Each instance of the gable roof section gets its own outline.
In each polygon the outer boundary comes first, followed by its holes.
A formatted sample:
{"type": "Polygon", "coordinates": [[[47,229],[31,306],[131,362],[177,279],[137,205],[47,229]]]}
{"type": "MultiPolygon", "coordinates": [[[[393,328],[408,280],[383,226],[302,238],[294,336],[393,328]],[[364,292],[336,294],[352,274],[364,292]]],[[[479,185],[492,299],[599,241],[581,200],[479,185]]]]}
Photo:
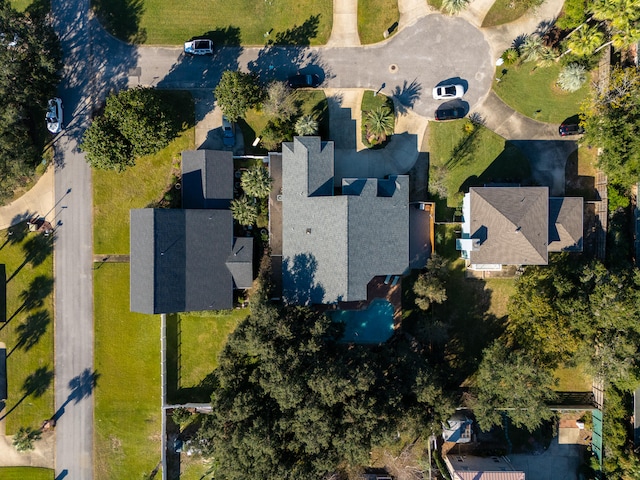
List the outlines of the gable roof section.
{"type": "Polygon", "coordinates": [[[470,260],[472,264],[544,265],[548,263],[548,187],[473,187],[469,189],[470,199],[470,238],[478,240],[480,247],[470,252],[470,260]]]}
{"type": "Polygon", "coordinates": [[[226,266],[231,273],[234,281],[235,288],[240,289],[247,289],[252,286],[253,278],[253,237],[241,237],[234,239],[232,251],[226,261],[226,266]]]}
{"type": "Polygon", "coordinates": [[[456,475],[462,480],[525,480],[525,473],[516,471],[507,472],[503,472],[471,471],[456,471],[456,475]]]}
{"type": "Polygon", "coordinates": [[[548,249],[550,252],[571,251],[582,251],[583,247],[583,199],[578,197],[553,197],[549,199],[549,245],[548,249]]]}
{"type": "Polygon", "coordinates": [[[232,219],[230,210],[217,210],[137,209],[131,211],[131,292],[130,299],[132,311],[154,314],[231,308],[233,298],[231,273],[225,265],[232,244],[232,219]]]}
{"type": "Polygon", "coordinates": [[[226,151],[201,150],[182,151],[182,208],[187,209],[214,209],[228,208],[233,197],[233,187],[234,169],[232,152],[226,151]]]}
{"type": "Polygon", "coordinates": [[[409,250],[408,176],[395,177],[391,180],[363,179],[345,179],[343,183],[343,195],[333,196],[333,142],[320,142],[319,137],[296,137],[293,142],[283,143],[282,171],[282,211],[283,295],[289,303],[299,304],[365,300],[367,283],[376,275],[401,274],[408,268],[409,250]],[[380,182],[384,187],[382,196],[378,196],[380,182]],[[321,167],[329,170],[330,176],[319,171],[321,167]]]}

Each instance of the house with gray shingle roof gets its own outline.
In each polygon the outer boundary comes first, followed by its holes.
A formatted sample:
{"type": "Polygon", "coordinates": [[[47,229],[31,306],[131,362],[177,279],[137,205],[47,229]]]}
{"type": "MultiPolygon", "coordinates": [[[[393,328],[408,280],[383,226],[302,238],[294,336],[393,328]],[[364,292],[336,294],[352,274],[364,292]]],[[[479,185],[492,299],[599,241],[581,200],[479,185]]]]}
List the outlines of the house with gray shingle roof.
{"type": "Polygon", "coordinates": [[[508,458],[503,456],[481,457],[470,455],[454,455],[450,454],[444,456],[444,460],[452,480],[525,480],[526,476],[524,472],[515,470],[508,458]]]}
{"type": "Polygon", "coordinates": [[[338,302],[362,301],[367,299],[367,285],[376,275],[401,275],[409,269],[409,178],[405,175],[395,175],[385,179],[369,178],[352,178],[336,179],[334,175],[334,142],[322,142],[319,137],[295,137],[293,142],[284,142],[282,148],[282,270],[283,297],[290,304],[324,304],[338,302]]]}
{"type": "Polygon", "coordinates": [[[251,286],[253,278],[253,238],[235,238],[233,234],[233,219],[229,207],[233,194],[233,159],[230,152],[202,151],[183,151],[182,201],[184,209],[131,209],[130,214],[130,307],[132,311],[151,314],[211,310],[220,310],[233,308],[233,289],[245,289],[251,286]]]}
{"type": "Polygon", "coordinates": [[[583,225],[582,198],[549,198],[548,187],[471,187],[463,199],[463,215],[462,236],[457,242],[457,248],[462,251],[462,257],[468,260],[470,268],[478,270],[500,270],[502,265],[548,265],[548,252],[569,251],[582,251],[583,225]]]}

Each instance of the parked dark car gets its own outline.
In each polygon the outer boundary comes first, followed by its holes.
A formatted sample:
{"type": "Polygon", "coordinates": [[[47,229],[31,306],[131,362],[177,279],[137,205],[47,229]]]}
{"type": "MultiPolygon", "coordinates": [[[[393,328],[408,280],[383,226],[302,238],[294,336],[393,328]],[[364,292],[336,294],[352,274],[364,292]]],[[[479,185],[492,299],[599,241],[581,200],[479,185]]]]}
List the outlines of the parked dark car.
{"type": "Polygon", "coordinates": [[[449,120],[463,118],[465,114],[464,109],[457,107],[450,107],[448,108],[441,108],[435,111],[435,120],[441,121],[445,120],[449,120]]]}
{"type": "Polygon", "coordinates": [[[319,86],[321,82],[319,76],[315,74],[299,74],[289,77],[288,82],[288,86],[291,88],[315,88],[319,86]]]}
{"type": "Polygon", "coordinates": [[[566,136],[583,134],[585,129],[578,124],[561,124],[559,128],[559,136],[566,136]]]}

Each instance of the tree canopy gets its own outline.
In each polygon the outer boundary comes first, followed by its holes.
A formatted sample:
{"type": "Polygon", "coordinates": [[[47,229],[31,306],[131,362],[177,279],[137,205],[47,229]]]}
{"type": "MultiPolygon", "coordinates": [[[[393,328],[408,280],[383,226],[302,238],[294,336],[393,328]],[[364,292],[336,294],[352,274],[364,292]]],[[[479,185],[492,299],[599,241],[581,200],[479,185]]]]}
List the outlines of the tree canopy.
{"type": "Polygon", "coordinates": [[[61,60],[62,54],[58,38],[43,12],[34,7],[29,8],[24,12],[18,12],[12,8],[9,2],[0,0],[0,22],[2,33],[0,40],[0,117],[0,176],[2,183],[0,190],[0,202],[12,196],[15,189],[26,184],[33,174],[42,157],[43,140],[45,133],[44,111],[47,104],[47,100],[55,95],[55,90],[60,78],[58,73],[62,65],[61,60]]]}
{"type": "Polygon", "coordinates": [[[582,142],[588,145],[603,148],[598,158],[598,165],[608,176],[610,182],[627,187],[636,181],[640,174],[640,74],[636,68],[614,68],[611,73],[607,88],[595,87],[590,97],[582,106],[582,123],[585,129],[585,133],[582,142]]]}
{"type": "Polygon", "coordinates": [[[245,193],[254,197],[263,198],[268,196],[271,190],[271,187],[273,180],[270,176],[268,171],[263,165],[257,165],[242,172],[241,181],[241,186],[245,193]]]}
{"type": "Polygon", "coordinates": [[[221,79],[214,92],[218,104],[224,114],[231,122],[235,122],[244,116],[247,110],[255,106],[263,100],[264,94],[262,87],[259,85],[257,77],[251,74],[238,71],[225,71],[222,75],[221,79]]]}
{"type": "Polygon", "coordinates": [[[135,164],[136,158],[157,152],[166,146],[178,133],[181,127],[176,120],[177,116],[171,103],[167,102],[164,93],[151,88],[140,87],[110,95],[107,99],[103,113],[94,120],[83,136],[81,148],[86,154],[87,161],[93,168],[121,171],[135,164]]]}
{"type": "Polygon", "coordinates": [[[390,441],[400,430],[415,435],[441,416],[447,405],[434,373],[419,352],[403,351],[401,356],[388,345],[377,348],[342,345],[337,341],[341,335],[341,327],[326,316],[305,307],[277,308],[260,301],[252,302],[252,313],[230,337],[219,359],[219,365],[214,374],[216,384],[212,398],[213,414],[206,417],[195,442],[217,464],[216,479],[240,479],[249,478],[318,479],[345,466],[366,464],[372,447],[390,441]]]}

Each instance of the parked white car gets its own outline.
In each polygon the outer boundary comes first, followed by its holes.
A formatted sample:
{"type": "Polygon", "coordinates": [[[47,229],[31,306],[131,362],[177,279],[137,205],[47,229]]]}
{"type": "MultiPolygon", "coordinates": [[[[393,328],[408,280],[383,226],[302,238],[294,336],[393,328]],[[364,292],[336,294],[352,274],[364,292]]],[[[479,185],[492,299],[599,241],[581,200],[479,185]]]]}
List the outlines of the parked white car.
{"type": "Polygon", "coordinates": [[[235,144],[235,128],[234,124],[227,119],[226,116],[222,116],[223,138],[223,145],[226,147],[233,147],[235,144]]]}
{"type": "Polygon", "coordinates": [[[184,53],[192,55],[209,55],[213,54],[213,42],[209,39],[196,39],[184,43],[184,53]]]}
{"type": "Polygon", "coordinates": [[[438,86],[433,89],[433,98],[437,100],[451,99],[455,99],[462,98],[464,94],[464,86],[457,84],[455,85],[446,85],[438,86]]]}
{"type": "Polygon", "coordinates": [[[62,103],[61,99],[56,97],[49,100],[48,103],[46,115],[46,123],[48,131],[53,134],[57,134],[62,130],[63,118],[63,110],[62,103]]]}

